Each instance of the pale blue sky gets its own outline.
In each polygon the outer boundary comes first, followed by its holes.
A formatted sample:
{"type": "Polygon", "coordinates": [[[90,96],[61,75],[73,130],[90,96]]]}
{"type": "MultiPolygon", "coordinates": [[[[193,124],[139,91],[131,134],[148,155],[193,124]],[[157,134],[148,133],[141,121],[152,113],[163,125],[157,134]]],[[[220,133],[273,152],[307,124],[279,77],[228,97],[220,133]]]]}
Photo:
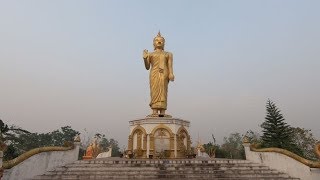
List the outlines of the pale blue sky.
{"type": "Polygon", "coordinates": [[[148,72],[144,68],[142,57],[142,49],[152,50],[152,39],[160,29],[166,40],[166,50],[174,54],[174,62],[175,82],[170,84],[169,91],[168,114],[191,121],[192,138],[195,142],[198,133],[204,141],[211,140],[211,133],[215,134],[219,140],[235,131],[243,133],[249,129],[260,131],[259,125],[265,120],[265,104],[268,98],[276,102],[290,125],[310,129],[320,138],[320,81],[320,1],[299,0],[235,1],[135,1],[41,1],[19,1],[9,0],[0,2],[0,118],[9,123],[37,132],[47,132],[69,124],[80,132],[85,128],[92,132],[98,131],[119,140],[122,145],[126,145],[128,133],[128,121],[144,117],[150,113],[149,104],[148,72]]]}

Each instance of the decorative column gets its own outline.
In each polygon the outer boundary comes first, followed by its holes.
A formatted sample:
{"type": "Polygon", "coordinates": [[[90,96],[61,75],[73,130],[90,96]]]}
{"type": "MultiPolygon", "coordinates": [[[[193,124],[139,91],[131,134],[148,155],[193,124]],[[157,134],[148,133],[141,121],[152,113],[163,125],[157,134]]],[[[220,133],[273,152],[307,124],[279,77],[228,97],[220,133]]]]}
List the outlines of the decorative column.
{"type": "Polygon", "coordinates": [[[175,134],[171,134],[170,137],[170,158],[174,158],[175,157],[174,152],[174,144],[175,134]]]}
{"type": "Polygon", "coordinates": [[[177,136],[178,135],[174,134],[174,157],[177,158],[177,136]]]}
{"type": "Polygon", "coordinates": [[[128,140],[128,150],[131,150],[132,152],[133,148],[133,144],[132,137],[133,136],[129,135],[128,140]]]}
{"type": "Polygon", "coordinates": [[[147,151],[147,134],[143,134],[143,150],[144,154],[143,152],[144,156],[146,156],[146,158],[148,158],[147,151]]]}
{"type": "MultiPolygon", "coordinates": [[[[148,150],[152,152],[152,155],[156,155],[154,153],[154,138],[153,134],[148,135],[150,136],[150,150],[148,150]]],[[[149,151],[149,153],[150,153],[150,152],[149,151]]]]}
{"type": "Polygon", "coordinates": [[[147,146],[147,152],[146,155],[147,153],[147,158],[149,158],[150,152],[150,136],[151,135],[147,134],[147,144],[146,142],[147,146]]]}
{"type": "Polygon", "coordinates": [[[186,149],[187,147],[187,152],[191,150],[191,140],[190,135],[187,135],[187,145],[186,149]]]}
{"type": "Polygon", "coordinates": [[[137,135],[137,149],[142,149],[142,137],[141,132],[138,132],[137,135]]]}

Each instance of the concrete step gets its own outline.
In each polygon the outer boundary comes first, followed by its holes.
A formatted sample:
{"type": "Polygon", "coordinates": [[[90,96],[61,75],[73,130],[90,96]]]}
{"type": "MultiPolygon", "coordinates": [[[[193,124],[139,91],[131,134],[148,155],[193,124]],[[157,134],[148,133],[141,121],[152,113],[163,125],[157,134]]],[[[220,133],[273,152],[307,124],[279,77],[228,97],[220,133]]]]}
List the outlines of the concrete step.
{"type": "Polygon", "coordinates": [[[157,179],[161,178],[168,179],[227,179],[239,179],[237,180],[252,179],[295,179],[288,176],[288,175],[258,164],[251,163],[245,160],[223,160],[219,159],[213,160],[192,160],[188,159],[170,160],[153,160],[111,159],[101,159],[99,160],[88,160],[76,161],[75,163],[60,167],[48,172],[43,175],[35,177],[34,179],[111,179],[157,179]]]}
{"type": "Polygon", "coordinates": [[[215,164],[219,163],[221,164],[225,163],[230,164],[230,163],[234,164],[241,163],[239,164],[246,163],[250,163],[249,161],[243,160],[191,160],[187,159],[169,160],[171,159],[165,160],[160,160],[136,159],[124,159],[126,160],[119,159],[115,160],[105,159],[99,159],[97,160],[80,160],[75,162],[75,164],[79,164],[83,163],[88,164],[161,164],[165,163],[170,164],[179,164],[184,163],[182,164],[189,163],[198,164],[207,163],[215,164]]]}
{"type": "Polygon", "coordinates": [[[75,173],[84,174],[90,174],[94,173],[99,174],[132,174],[136,173],[143,174],[155,174],[159,173],[164,172],[168,174],[215,174],[219,173],[230,174],[258,174],[256,173],[263,174],[278,174],[280,173],[274,170],[267,170],[259,171],[255,170],[247,171],[224,170],[167,170],[169,169],[163,170],[158,170],[148,171],[136,169],[137,170],[128,170],[130,171],[122,170],[110,170],[106,171],[104,170],[84,171],[80,170],[66,171],[50,171],[45,174],[77,174],[75,173]]]}
{"type": "MultiPolygon", "coordinates": [[[[149,167],[170,166],[180,166],[181,164],[141,164],[109,164],[105,163],[107,164],[74,164],[66,165],[66,167],[98,167],[102,166],[107,167],[145,167],[149,167]]],[[[197,164],[185,163],[182,165],[186,166],[206,167],[210,166],[211,167],[266,167],[259,164],[252,164],[248,163],[238,164],[233,164],[231,163],[227,164],[228,163],[222,164],[217,163],[215,164],[197,164]]]]}
{"type": "Polygon", "coordinates": [[[252,179],[259,180],[299,180],[295,178],[275,177],[267,177],[257,176],[239,177],[238,176],[232,177],[222,177],[206,175],[198,176],[172,176],[168,175],[160,176],[147,176],[143,175],[143,176],[139,175],[125,176],[115,176],[95,175],[85,175],[81,176],[77,175],[69,175],[51,176],[48,175],[44,176],[39,176],[33,179],[37,180],[41,179],[45,180],[46,179],[50,179],[77,180],[83,180],[110,179],[184,179],[182,180],[189,179],[205,179],[230,180],[254,180],[252,179]]]}
{"type": "Polygon", "coordinates": [[[66,172],[62,174],[47,174],[44,176],[59,177],[75,177],[73,176],[81,177],[96,176],[108,178],[115,177],[119,178],[142,177],[146,177],[151,178],[149,177],[158,178],[197,178],[201,177],[206,178],[211,178],[215,177],[216,178],[220,177],[237,178],[249,178],[253,177],[260,178],[267,178],[265,177],[272,178],[289,178],[289,176],[285,174],[277,173],[272,174],[268,173],[232,173],[218,172],[214,173],[198,172],[185,173],[177,172],[173,173],[163,172],[156,172],[142,173],[137,171],[137,172],[120,173],[114,172],[90,172],[92,173],[84,172],[66,172]]]}
{"type": "Polygon", "coordinates": [[[70,166],[70,165],[62,167],[60,168],[76,168],[80,169],[97,168],[119,168],[133,168],[148,169],[161,168],[159,167],[174,168],[184,167],[187,168],[198,168],[223,169],[259,169],[263,170],[264,169],[268,169],[268,167],[264,166],[227,166],[209,165],[206,166],[202,165],[190,165],[187,164],[183,165],[166,165],[148,166],[138,166],[140,165],[133,166],[129,165],[121,166],[100,165],[92,165],[80,166],[76,165],[70,166]]]}
{"type": "Polygon", "coordinates": [[[145,173],[157,171],[176,172],[182,172],[187,173],[191,172],[196,173],[194,172],[211,173],[219,172],[230,173],[244,173],[242,172],[251,173],[272,173],[270,174],[278,173],[277,171],[269,169],[258,170],[250,169],[252,170],[244,169],[213,169],[205,168],[207,169],[197,168],[192,168],[192,169],[180,167],[178,168],[170,168],[154,169],[150,169],[130,168],[122,168],[124,169],[116,168],[104,168],[84,169],[79,169],[75,168],[67,169],[64,170],[60,169],[47,172],[50,173],[55,173],[70,172],[85,172],[89,173],[94,172],[104,172],[109,173],[116,172],[121,173],[134,172],[138,172],[145,173]]]}

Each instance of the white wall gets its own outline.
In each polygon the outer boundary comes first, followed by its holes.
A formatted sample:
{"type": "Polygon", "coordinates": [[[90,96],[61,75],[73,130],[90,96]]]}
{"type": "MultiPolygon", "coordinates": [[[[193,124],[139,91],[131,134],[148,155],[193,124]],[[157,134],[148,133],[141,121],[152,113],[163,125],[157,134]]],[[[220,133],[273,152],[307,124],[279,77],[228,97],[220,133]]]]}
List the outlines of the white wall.
{"type": "Polygon", "coordinates": [[[271,169],[275,169],[281,172],[283,172],[293,177],[299,178],[302,180],[320,180],[320,169],[318,168],[311,168],[292,158],[283,154],[274,152],[255,152],[250,150],[250,146],[249,142],[244,144],[245,149],[246,159],[252,162],[257,163],[263,164],[271,168],[271,169]]]}
{"type": "Polygon", "coordinates": [[[10,169],[6,170],[5,170],[3,178],[5,180],[16,180],[29,179],[35,176],[40,175],[45,173],[46,171],[51,170],[58,166],[62,166],[66,164],[72,163],[78,160],[80,142],[75,142],[75,148],[71,150],[65,151],[56,151],[44,152],[34,155],[17,165],[10,169]]]}

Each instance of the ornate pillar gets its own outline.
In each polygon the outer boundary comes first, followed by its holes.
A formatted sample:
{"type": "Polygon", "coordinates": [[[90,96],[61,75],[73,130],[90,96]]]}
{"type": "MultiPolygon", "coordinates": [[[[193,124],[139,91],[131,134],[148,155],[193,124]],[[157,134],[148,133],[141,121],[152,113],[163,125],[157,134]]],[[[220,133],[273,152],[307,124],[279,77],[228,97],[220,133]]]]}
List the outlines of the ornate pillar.
{"type": "Polygon", "coordinates": [[[139,132],[137,134],[137,149],[142,149],[142,134],[143,133],[139,132]]]}
{"type": "Polygon", "coordinates": [[[142,156],[148,157],[146,150],[147,148],[147,135],[145,134],[143,134],[143,153],[144,155],[142,156]]]}
{"type": "Polygon", "coordinates": [[[174,148],[175,134],[170,134],[170,158],[173,158],[174,156],[174,148]]]}
{"type": "Polygon", "coordinates": [[[174,134],[172,135],[170,135],[170,150],[173,150],[174,148],[174,134]]]}
{"type": "Polygon", "coordinates": [[[129,135],[128,140],[128,150],[131,150],[132,152],[133,148],[133,144],[132,137],[133,136],[129,135]]]}
{"type": "Polygon", "coordinates": [[[146,155],[147,153],[147,158],[149,158],[150,152],[150,136],[148,133],[146,137],[148,138],[146,138],[147,142],[146,143],[147,148],[147,152],[146,155]]]}
{"type": "Polygon", "coordinates": [[[177,158],[177,136],[178,135],[174,134],[174,157],[177,158]]]}
{"type": "Polygon", "coordinates": [[[191,150],[191,140],[190,135],[187,135],[187,148],[186,146],[188,152],[189,151],[191,150]]]}
{"type": "Polygon", "coordinates": [[[150,136],[150,150],[148,151],[151,151],[154,156],[154,135],[152,134],[148,135],[150,136]]]}
{"type": "Polygon", "coordinates": [[[147,146],[147,135],[145,134],[143,134],[143,150],[146,150],[147,146]]]}

